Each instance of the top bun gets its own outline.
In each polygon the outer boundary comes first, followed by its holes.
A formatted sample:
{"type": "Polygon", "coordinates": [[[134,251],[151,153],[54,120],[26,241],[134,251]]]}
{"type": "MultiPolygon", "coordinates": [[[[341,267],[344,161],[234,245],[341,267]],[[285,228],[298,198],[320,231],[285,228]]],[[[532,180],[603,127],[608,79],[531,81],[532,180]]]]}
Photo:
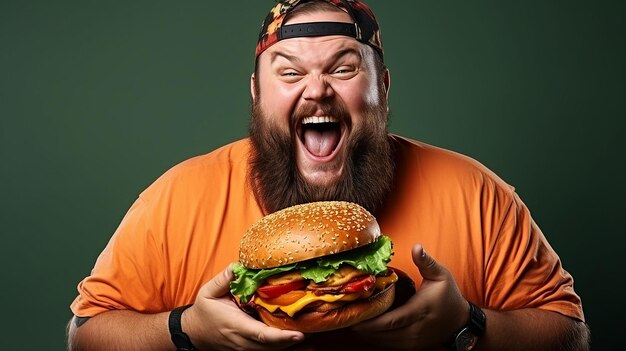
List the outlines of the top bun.
{"type": "Polygon", "coordinates": [[[381,234],[379,226],[375,218],[364,208],[354,203],[338,201],[308,203],[289,207],[265,216],[250,227],[241,240],[239,258],[241,263],[247,268],[254,269],[272,268],[354,249],[374,242],[381,234]]]}

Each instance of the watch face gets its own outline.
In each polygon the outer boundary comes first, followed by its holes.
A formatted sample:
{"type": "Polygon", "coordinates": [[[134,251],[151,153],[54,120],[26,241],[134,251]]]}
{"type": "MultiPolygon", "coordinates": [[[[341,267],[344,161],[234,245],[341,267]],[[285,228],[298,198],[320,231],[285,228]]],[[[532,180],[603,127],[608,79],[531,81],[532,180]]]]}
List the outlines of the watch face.
{"type": "Polygon", "coordinates": [[[455,342],[457,351],[466,351],[473,350],[476,345],[478,337],[472,333],[467,327],[458,334],[455,342]]]}

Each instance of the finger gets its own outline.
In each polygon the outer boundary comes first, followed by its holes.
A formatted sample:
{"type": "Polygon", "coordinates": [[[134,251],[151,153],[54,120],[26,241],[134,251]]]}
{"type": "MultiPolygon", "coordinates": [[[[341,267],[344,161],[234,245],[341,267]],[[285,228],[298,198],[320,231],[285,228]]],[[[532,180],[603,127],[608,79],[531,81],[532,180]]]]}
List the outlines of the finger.
{"type": "Polygon", "coordinates": [[[420,272],[420,273],[425,280],[445,280],[447,277],[447,270],[443,266],[436,262],[434,258],[427,253],[421,244],[416,244],[412,250],[412,256],[414,264],[416,265],[420,272]]]}
{"type": "Polygon", "coordinates": [[[230,290],[230,282],[234,277],[232,270],[232,265],[229,265],[226,269],[212,278],[207,284],[206,297],[210,298],[214,298],[221,297],[227,294],[230,290]]]}
{"type": "Polygon", "coordinates": [[[266,346],[271,346],[271,348],[283,348],[300,342],[304,340],[304,334],[298,331],[286,330],[270,327],[258,321],[255,321],[242,327],[241,336],[246,339],[246,345],[251,346],[255,349],[262,349],[266,346]]]}
{"type": "Polygon", "coordinates": [[[259,343],[264,344],[274,345],[281,346],[286,346],[294,344],[300,342],[304,340],[304,334],[298,331],[284,330],[279,329],[270,327],[263,327],[257,334],[254,340],[259,343]]]}

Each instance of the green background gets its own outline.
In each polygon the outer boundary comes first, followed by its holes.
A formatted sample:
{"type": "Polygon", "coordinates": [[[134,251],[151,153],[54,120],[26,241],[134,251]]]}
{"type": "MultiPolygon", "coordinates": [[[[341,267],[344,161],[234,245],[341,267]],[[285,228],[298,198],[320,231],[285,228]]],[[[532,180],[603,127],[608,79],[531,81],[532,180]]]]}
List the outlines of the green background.
{"type": "MultiPolygon", "coordinates": [[[[250,77],[257,31],[273,1],[1,1],[0,6],[1,240],[0,250],[1,288],[4,322],[0,349],[34,349],[61,350],[65,348],[64,331],[78,282],[88,274],[100,251],[139,192],[172,165],[247,135],[250,77]]],[[[624,259],[625,167],[624,146],[618,138],[624,131],[626,90],[625,63],[626,6],[624,1],[488,1],[369,1],[382,26],[388,66],[392,75],[391,95],[392,131],[467,154],[483,162],[516,188],[575,279],[593,335],[595,351],[615,348],[626,313],[622,296],[624,259]]]]}

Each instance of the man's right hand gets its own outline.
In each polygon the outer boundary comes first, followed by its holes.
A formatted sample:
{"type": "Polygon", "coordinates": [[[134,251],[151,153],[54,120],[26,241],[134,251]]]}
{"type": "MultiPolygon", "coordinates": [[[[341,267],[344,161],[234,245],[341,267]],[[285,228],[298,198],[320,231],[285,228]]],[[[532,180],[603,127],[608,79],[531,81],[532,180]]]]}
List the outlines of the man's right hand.
{"type": "Polygon", "coordinates": [[[235,349],[258,350],[273,350],[282,349],[300,342],[304,339],[304,335],[297,331],[282,330],[270,327],[261,322],[256,320],[241,310],[229,297],[229,283],[234,277],[230,266],[222,272],[214,277],[200,289],[193,306],[184,311],[182,318],[182,328],[189,336],[193,344],[200,349],[222,350],[235,349]]]}

